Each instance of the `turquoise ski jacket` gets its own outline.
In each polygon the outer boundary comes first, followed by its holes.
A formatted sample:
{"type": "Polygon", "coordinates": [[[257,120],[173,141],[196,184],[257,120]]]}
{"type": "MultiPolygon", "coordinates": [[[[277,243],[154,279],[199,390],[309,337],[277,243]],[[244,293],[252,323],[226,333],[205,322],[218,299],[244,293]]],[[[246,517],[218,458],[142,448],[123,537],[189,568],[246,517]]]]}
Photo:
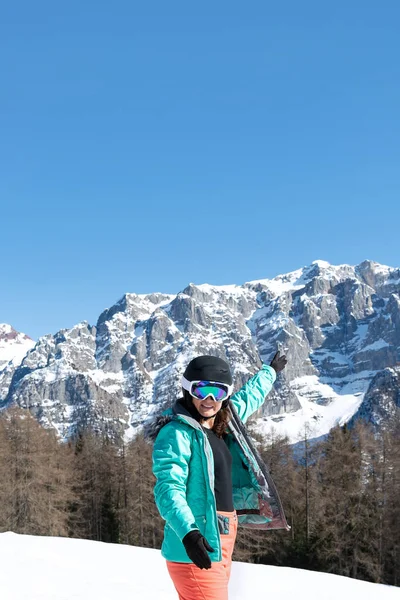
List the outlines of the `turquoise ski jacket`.
{"type": "MultiPolygon", "coordinates": [[[[212,562],[222,561],[221,546],[214,490],[214,464],[211,446],[200,425],[177,400],[174,406],[164,411],[153,432],[148,432],[148,437],[155,438],[152,459],[155,478],[154,496],[159,513],[165,521],[164,536],[161,551],[163,557],[172,562],[191,562],[181,541],[190,530],[198,529],[205,537],[215,552],[209,553],[212,562]]],[[[276,372],[269,366],[263,365],[262,369],[231,397],[229,405],[232,415],[225,440],[232,454],[233,505],[238,515],[238,522],[241,526],[258,529],[289,529],[283,511],[277,491],[266,467],[253,444],[244,425],[248,418],[262,405],[276,378],[276,372]]]]}

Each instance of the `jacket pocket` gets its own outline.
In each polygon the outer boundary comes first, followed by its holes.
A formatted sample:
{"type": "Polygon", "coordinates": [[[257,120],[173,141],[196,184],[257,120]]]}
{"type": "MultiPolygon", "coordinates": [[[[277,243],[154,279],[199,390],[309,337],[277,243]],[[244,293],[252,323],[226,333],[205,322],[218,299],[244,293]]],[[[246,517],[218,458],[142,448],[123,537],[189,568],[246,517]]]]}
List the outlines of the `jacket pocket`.
{"type": "Polygon", "coordinates": [[[221,515],[217,513],[217,517],[219,533],[222,535],[228,535],[229,533],[229,525],[230,527],[229,521],[229,517],[222,515],[221,515]]]}

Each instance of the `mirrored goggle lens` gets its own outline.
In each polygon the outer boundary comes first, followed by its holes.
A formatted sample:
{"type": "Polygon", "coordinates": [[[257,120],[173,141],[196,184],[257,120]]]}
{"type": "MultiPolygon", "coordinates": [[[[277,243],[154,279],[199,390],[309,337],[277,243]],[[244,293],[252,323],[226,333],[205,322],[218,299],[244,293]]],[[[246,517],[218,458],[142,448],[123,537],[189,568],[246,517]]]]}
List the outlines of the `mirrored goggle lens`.
{"type": "Polygon", "coordinates": [[[222,401],[228,397],[228,387],[222,384],[218,384],[207,382],[198,382],[200,383],[193,384],[191,393],[195,398],[202,400],[206,398],[211,395],[217,401],[222,401]]]}

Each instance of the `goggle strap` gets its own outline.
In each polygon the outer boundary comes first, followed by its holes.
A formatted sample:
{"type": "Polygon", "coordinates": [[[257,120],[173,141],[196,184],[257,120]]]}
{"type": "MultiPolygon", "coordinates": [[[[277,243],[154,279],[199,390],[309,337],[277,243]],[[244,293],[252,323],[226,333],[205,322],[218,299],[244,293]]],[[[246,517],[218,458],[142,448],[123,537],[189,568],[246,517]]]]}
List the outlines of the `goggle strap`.
{"type": "Polygon", "coordinates": [[[190,392],[192,383],[183,376],[182,375],[181,385],[186,391],[190,392]]]}

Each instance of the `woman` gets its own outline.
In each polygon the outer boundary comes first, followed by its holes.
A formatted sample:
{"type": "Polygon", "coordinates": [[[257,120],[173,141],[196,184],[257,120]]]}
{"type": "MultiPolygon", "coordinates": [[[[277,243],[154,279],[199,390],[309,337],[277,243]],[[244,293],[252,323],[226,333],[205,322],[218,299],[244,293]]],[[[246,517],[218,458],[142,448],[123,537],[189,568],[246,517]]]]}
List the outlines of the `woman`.
{"type": "Polygon", "coordinates": [[[183,397],[162,415],[150,437],[155,438],[153,453],[153,472],[156,478],[154,492],[156,504],[162,517],[166,521],[161,552],[167,563],[168,570],[181,600],[226,600],[233,552],[238,523],[243,526],[256,529],[289,528],[274,484],[263,462],[248,436],[244,423],[263,403],[275,380],[276,374],[286,366],[286,357],[277,352],[269,366],[265,365],[232,397],[232,377],[229,366],[224,360],[211,356],[200,356],[189,362],[182,379],[183,397]]]}

